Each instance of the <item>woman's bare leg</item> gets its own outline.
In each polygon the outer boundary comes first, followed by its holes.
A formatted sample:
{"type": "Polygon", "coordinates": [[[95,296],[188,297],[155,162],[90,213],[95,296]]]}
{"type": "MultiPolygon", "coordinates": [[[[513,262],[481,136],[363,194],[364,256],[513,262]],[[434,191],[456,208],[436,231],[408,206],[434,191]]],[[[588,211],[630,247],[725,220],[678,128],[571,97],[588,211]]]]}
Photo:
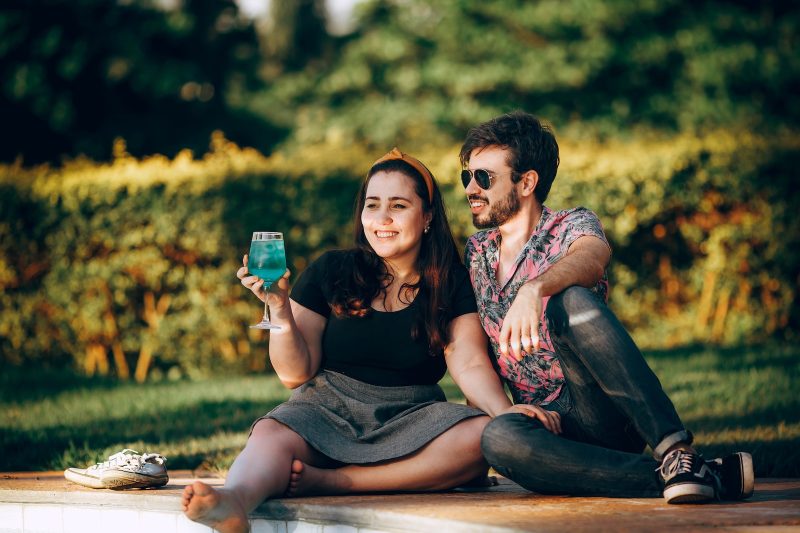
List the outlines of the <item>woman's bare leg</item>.
{"type": "Polygon", "coordinates": [[[414,453],[396,460],[368,466],[350,465],[334,469],[317,468],[298,458],[293,461],[288,495],[295,496],[314,494],[337,494],[357,492],[406,491],[432,491],[449,489],[465,483],[486,472],[488,466],[481,453],[480,440],[483,429],[489,421],[489,416],[468,419],[457,424],[414,453]]]}
{"type": "Polygon", "coordinates": [[[255,425],[245,447],[237,457],[229,471],[223,488],[216,489],[200,481],[196,481],[184,489],[182,500],[184,512],[188,518],[209,525],[221,533],[242,533],[249,530],[247,515],[266,499],[285,494],[290,477],[292,460],[298,459],[310,464],[325,465],[325,458],[308,445],[303,438],[289,428],[272,419],[263,419],[255,425]]]}

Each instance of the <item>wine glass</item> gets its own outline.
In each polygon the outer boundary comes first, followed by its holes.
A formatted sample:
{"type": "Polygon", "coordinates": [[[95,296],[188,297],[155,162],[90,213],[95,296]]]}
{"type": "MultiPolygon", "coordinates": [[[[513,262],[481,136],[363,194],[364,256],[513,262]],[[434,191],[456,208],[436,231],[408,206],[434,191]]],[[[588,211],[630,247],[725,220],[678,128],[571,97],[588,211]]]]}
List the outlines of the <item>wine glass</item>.
{"type": "MultiPolygon", "coordinates": [[[[248,258],[247,267],[250,274],[255,275],[264,280],[263,289],[266,291],[270,285],[281,278],[286,270],[285,252],[283,234],[279,232],[254,232],[252,237],[250,250],[248,258]]],[[[264,314],[261,322],[249,327],[260,329],[282,329],[278,326],[269,323],[267,299],[265,296],[264,305],[264,314]]]]}

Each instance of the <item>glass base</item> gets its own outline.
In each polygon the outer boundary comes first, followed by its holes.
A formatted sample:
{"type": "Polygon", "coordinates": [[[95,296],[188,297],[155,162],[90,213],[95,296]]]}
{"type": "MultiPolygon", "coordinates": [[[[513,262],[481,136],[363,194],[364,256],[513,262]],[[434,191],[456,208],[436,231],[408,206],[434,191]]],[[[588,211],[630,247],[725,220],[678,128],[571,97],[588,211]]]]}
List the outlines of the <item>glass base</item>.
{"type": "Polygon", "coordinates": [[[249,326],[252,329],[259,329],[268,330],[277,329],[281,329],[281,327],[273,324],[266,320],[263,320],[257,324],[249,326]]]}

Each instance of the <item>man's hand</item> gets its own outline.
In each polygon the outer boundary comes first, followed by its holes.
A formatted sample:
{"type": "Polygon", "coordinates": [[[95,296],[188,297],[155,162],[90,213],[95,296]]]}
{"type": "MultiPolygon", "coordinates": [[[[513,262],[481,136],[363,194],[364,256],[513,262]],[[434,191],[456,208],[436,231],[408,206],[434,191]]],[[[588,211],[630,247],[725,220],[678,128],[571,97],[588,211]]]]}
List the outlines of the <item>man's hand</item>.
{"type": "Polygon", "coordinates": [[[542,423],[547,430],[555,434],[562,434],[560,414],[556,412],[547,410],[537,406],[525,404],[516,404],[504,411],[502,414],[513,413],[519,413],[538,420],[542,423]]]}
{"type": "Polygon", "coordinates": [[[498,340],[501,353],[511,364],[522,360],[524,352],[531,353],[539,349],[540,342],[539,335],[539,320],[542,310],[542,298],[540,285],[534,282],[528,282],[521,286],[504,319],[498,340]]]}

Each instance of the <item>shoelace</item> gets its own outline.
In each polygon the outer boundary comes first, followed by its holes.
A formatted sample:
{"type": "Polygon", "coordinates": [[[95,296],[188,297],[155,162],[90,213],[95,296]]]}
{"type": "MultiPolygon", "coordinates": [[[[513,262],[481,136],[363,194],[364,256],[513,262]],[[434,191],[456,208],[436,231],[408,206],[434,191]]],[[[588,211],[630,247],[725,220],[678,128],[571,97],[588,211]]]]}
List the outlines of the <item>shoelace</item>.
{"type": "Polygon", "coordinates": [[[695,454],[688,453],[681,450],[675,450],[667,456],[656,470],[660,472],[665,481],[671,479],[679,474],[692,472],[692,470],[695,458],[695,454]]]}
{"type": "MultiPolygon", "coordinates": [[[[660,472],[665,482],[680,474],[691,473],[693,469],[694,462],[698,456],[681,450],[675,450],[665,457],[661,465],[655,470],[660,472]]],[[[714,485],[715,500],[721,500],[722,482],[721,477],[710,464],[713,461],[704,461],[706,467],[714,485]]]]}
{"type": "Polygon", "coordinates": [[[114,467],[120,467],[128,469],[132,468],[137,469],[141,468],[143,464],[150,463],[162,465],[166,462],[166,458],[162,455],[153,453],[140,454],[136,451],[131,449],[126,449],[110,456],[107,461],[93,465],[90,469],[102,469],[114,467]]]}

